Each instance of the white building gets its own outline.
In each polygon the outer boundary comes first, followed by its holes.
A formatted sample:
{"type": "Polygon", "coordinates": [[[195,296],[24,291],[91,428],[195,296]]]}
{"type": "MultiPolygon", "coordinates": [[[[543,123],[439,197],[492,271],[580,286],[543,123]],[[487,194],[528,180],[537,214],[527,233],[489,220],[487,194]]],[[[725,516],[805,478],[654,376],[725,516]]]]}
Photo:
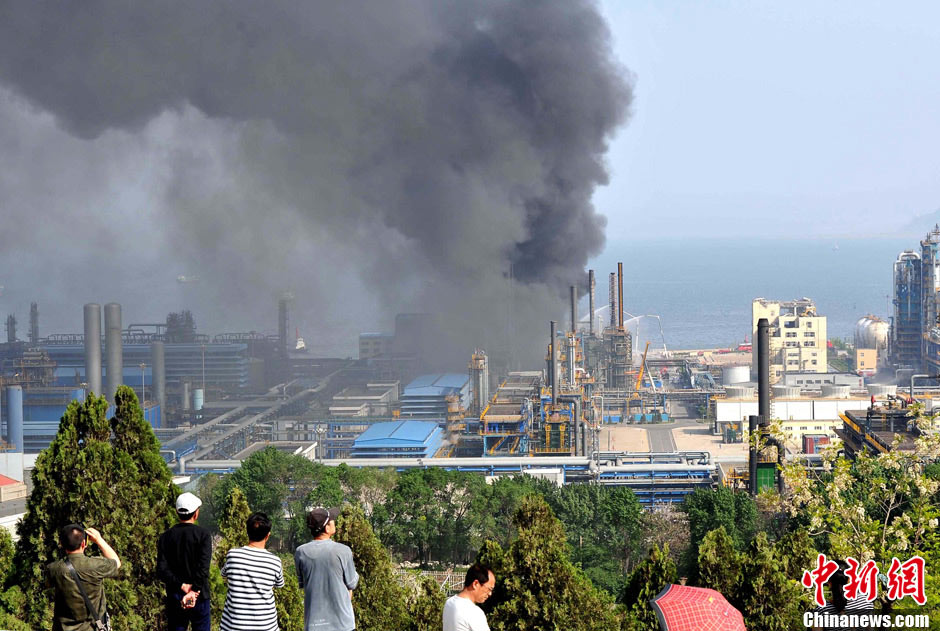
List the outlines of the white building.
{"type": "Polygon", "coordinates": [[[766,318],[770,325],[770,379],[772,383],[778,381],[784,373],[793,372],[826,373],[828,365],[827,346],[827,317],[817,315],[814,302],[807,298],[784,302],[757,298],[752,301],[752,333],[753,337],[752,364],[752,373],[756,379],[757,367],[757,323],[762,318],[766,318]]]}

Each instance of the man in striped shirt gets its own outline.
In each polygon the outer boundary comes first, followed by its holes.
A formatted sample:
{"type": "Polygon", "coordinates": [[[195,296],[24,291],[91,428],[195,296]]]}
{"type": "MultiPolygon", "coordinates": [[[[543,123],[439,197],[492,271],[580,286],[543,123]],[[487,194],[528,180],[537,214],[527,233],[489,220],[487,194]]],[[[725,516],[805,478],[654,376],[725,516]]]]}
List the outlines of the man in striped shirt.
{"type": "Polygon", "coordinates": [[[284,586],[283,568],[279,558],[265,549],[271,530],[271,521],[265,513],[255,512],[248,518],[246,525],[249,542],[247,546],[232,549],[228,553],[221,573],[227,582],[228,590],[221,621],[220,631],[279,631],[273,588],[284,586]]]}

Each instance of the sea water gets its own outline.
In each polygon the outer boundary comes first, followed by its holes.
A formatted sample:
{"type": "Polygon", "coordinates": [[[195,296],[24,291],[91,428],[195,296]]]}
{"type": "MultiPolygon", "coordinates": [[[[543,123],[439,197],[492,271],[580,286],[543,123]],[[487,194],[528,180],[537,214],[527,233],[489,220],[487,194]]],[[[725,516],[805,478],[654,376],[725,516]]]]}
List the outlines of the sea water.
{"type": "MultiPolygon", "coordinates": [[[[635,315],[655,314],[661,317],[662,335],[657,320],[650,318],[639,319],[639,344],[651,341],[651,348],[661,348],[664,339],[668,348],[679,349],[729,347],[751,338],[751,301],[757,297],[783,301],[806,297],[815,301],[818,315],[827,316],[828,338],[852,338],[856,321],[869,313],[888,319],[893,310],[892,266],[899,253],[907,248],[920,252],[917,239],[867,238],[863,239],[759,240],[681,240],[667,239],[609,242],[603,254],[590,262],[597,275],[596,299],[599,305],[607,304],[608,273],[616,270],[617,261],[624,261],[624,310],[635,315]]],[[[636,322],[627,325],[634,331],[636,322]]]]}

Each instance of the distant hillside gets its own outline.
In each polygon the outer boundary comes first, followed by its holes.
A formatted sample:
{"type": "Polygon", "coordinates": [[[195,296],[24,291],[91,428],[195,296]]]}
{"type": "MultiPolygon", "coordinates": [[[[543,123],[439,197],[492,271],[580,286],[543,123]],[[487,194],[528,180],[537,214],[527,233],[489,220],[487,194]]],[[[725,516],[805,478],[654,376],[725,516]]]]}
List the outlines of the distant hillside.
{"type": "Polygon", "coordinates": [[[924,237],[936,225],[940,225],[940,209],[939,209],[916,216],[903,226],[899,226],[897,232],[899,236],[911,236],[919,239],[924,237]]]}

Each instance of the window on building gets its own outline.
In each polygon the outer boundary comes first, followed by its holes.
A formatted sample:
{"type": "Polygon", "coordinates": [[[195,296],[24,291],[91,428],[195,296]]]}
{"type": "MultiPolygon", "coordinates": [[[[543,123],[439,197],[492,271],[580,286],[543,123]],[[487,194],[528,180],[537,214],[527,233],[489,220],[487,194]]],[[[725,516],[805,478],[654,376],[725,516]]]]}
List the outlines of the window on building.
{"type": "Polygon", "coordinates": [[[811,331],[808,331],[804,333],[806,337],[815,337],[815,333],[811,331]]]}
{"type": "Polygon", "coordinates": [[[813,324],[811,320],[806,322],[806,328],[812,328],[812,324],[813,324]]]}
{"type": "Polygon", "coordinates": [[[818,361],[814,359],[814,360],[811,361],[812,365],[817,365],[818,361]]]}

